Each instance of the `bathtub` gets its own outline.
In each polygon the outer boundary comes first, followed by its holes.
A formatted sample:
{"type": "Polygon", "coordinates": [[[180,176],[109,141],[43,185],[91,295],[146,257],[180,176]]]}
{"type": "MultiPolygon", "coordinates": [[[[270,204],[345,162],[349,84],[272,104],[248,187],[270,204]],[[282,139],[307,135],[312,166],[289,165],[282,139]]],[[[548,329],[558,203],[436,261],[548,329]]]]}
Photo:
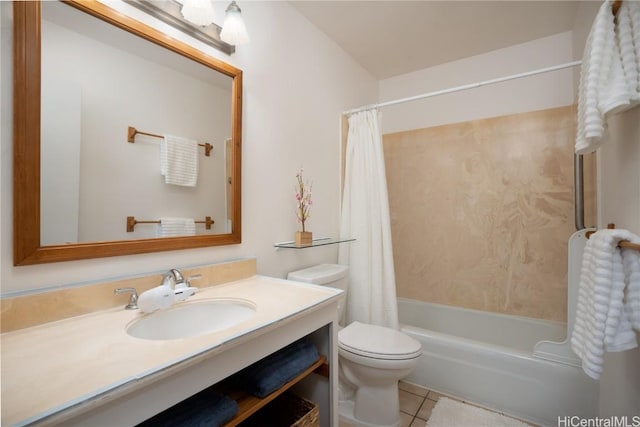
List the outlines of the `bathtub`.
{"type": "Polygon", "coordinates": [[[598,383],[585,375],[580,367],[565,363],[544,359],[534,354],[534,348],[539,341],[563,341],[566,335],[566,324],[522,317],[505,315],[398,298],[398,310],[402,331],[421,342],[423,347],[420,365],[405,380],[436,391],[461,398],[511,416],[543,426],[558,426],[558,417],[573,416],[592,418],[597,416],[598,400],[598,383]]]}

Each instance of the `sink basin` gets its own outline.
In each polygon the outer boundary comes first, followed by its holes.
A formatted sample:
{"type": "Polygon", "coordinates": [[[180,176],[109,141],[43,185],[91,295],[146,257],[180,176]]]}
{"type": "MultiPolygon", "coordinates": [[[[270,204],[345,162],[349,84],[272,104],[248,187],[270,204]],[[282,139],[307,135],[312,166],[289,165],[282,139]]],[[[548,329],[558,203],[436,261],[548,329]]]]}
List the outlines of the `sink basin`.
{"type": "Polygon", "coordinates": [[[128,325],[126,330],[129,335],[138,338],[150,340],[167,340],[188,338],[218,331],[231,327],[252,317],[256,311],[256,306],[252,301],[236,298],[214,298],[203,300],[178,304],[168,309],[154,312],[135,320],[128,325]]]}

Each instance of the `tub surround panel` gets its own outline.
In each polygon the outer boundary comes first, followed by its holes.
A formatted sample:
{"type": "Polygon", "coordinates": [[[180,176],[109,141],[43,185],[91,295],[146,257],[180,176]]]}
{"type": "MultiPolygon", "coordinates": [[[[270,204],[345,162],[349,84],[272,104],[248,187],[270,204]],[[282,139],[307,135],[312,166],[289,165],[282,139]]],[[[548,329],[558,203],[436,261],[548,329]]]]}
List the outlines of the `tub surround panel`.
{"type": "MultiPolygon", "coordinates": [[[[127,278],[113,281],[106,281],[54,290],[40,293],[4,298],[0,301],[1,307],[1,333],[7,332],[107,309],[118,307],[124,307],[128,301],[129,295],[114,295],[114,288],[134,287],[139,294],[161,284],[163,272],[144,276],[127,278]]],[[[192,280],[192,286],[203,288],[250,277],[256,274],[256,260],[253,258],[180,269],[185,279],[198,274],[203,278],[192,280]]]]}
{"type": "Polygon", "coordinates": [[[176,372],[192,365],[202,358],[206,359],[292,321],[303,313],[307,314],[336,301],[342,291],[259,276],[207,288],[190,299],[194,301],[210,298],[234,296],[249,299],[258,305],[255,317],[225,330],[187,339],[160,341],[142,340],[126,335],[126,325],[142,314],[138,311],[125,310],[121,307],[2,334],[2,424],[12,425],[21,421],[72,408],[76,404],[91,406],[93,401],[106,393],[116,394],[120,388],[128,389],[146,379],[153,379],[160,375],[176,372]]]}
{"type": "Polygon", "coordinates": [[[398,296],[419,300],[488,311],[566,322],[567,286],[567,241],[573,230],[573,152],[574,112],[572,106],[384,135],[384,147],[389,194],[398,296]]]}

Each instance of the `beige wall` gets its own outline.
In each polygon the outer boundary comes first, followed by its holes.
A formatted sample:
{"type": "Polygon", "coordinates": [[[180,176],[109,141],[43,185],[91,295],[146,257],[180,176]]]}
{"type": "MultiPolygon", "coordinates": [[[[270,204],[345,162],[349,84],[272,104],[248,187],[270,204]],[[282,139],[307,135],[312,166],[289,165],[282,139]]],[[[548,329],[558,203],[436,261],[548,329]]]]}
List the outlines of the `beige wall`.
{"type": "Polygon", "coordinates": [[[465,122],[385,135],[384,140],[398,296],[482,310],[560,321],[566,321],[567,273],[567,240],[573,232],[573,156],[574,112],[572,106],[465,122]]]}

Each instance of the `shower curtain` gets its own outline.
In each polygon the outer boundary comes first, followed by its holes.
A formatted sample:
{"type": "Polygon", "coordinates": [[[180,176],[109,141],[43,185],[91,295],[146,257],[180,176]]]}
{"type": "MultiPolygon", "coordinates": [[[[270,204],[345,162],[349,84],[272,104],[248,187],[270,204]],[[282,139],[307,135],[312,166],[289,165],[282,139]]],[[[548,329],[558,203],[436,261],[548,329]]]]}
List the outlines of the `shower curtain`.
{"type": "Polygon", "coordinates": [[[339,263],[350,266],[350,284],[347,295],[346,312],[346,324],[356,321],[398,329],[399,325],[398,321],[395,279],[388,198],[382,141],[379,123],[379,114],[377,110],[357,113],[350,116],[346,152],[345,175],[340,230],[340,236],[344,238],[350,237],[357,239],[349,244],[339,245],[339,263]]]}

